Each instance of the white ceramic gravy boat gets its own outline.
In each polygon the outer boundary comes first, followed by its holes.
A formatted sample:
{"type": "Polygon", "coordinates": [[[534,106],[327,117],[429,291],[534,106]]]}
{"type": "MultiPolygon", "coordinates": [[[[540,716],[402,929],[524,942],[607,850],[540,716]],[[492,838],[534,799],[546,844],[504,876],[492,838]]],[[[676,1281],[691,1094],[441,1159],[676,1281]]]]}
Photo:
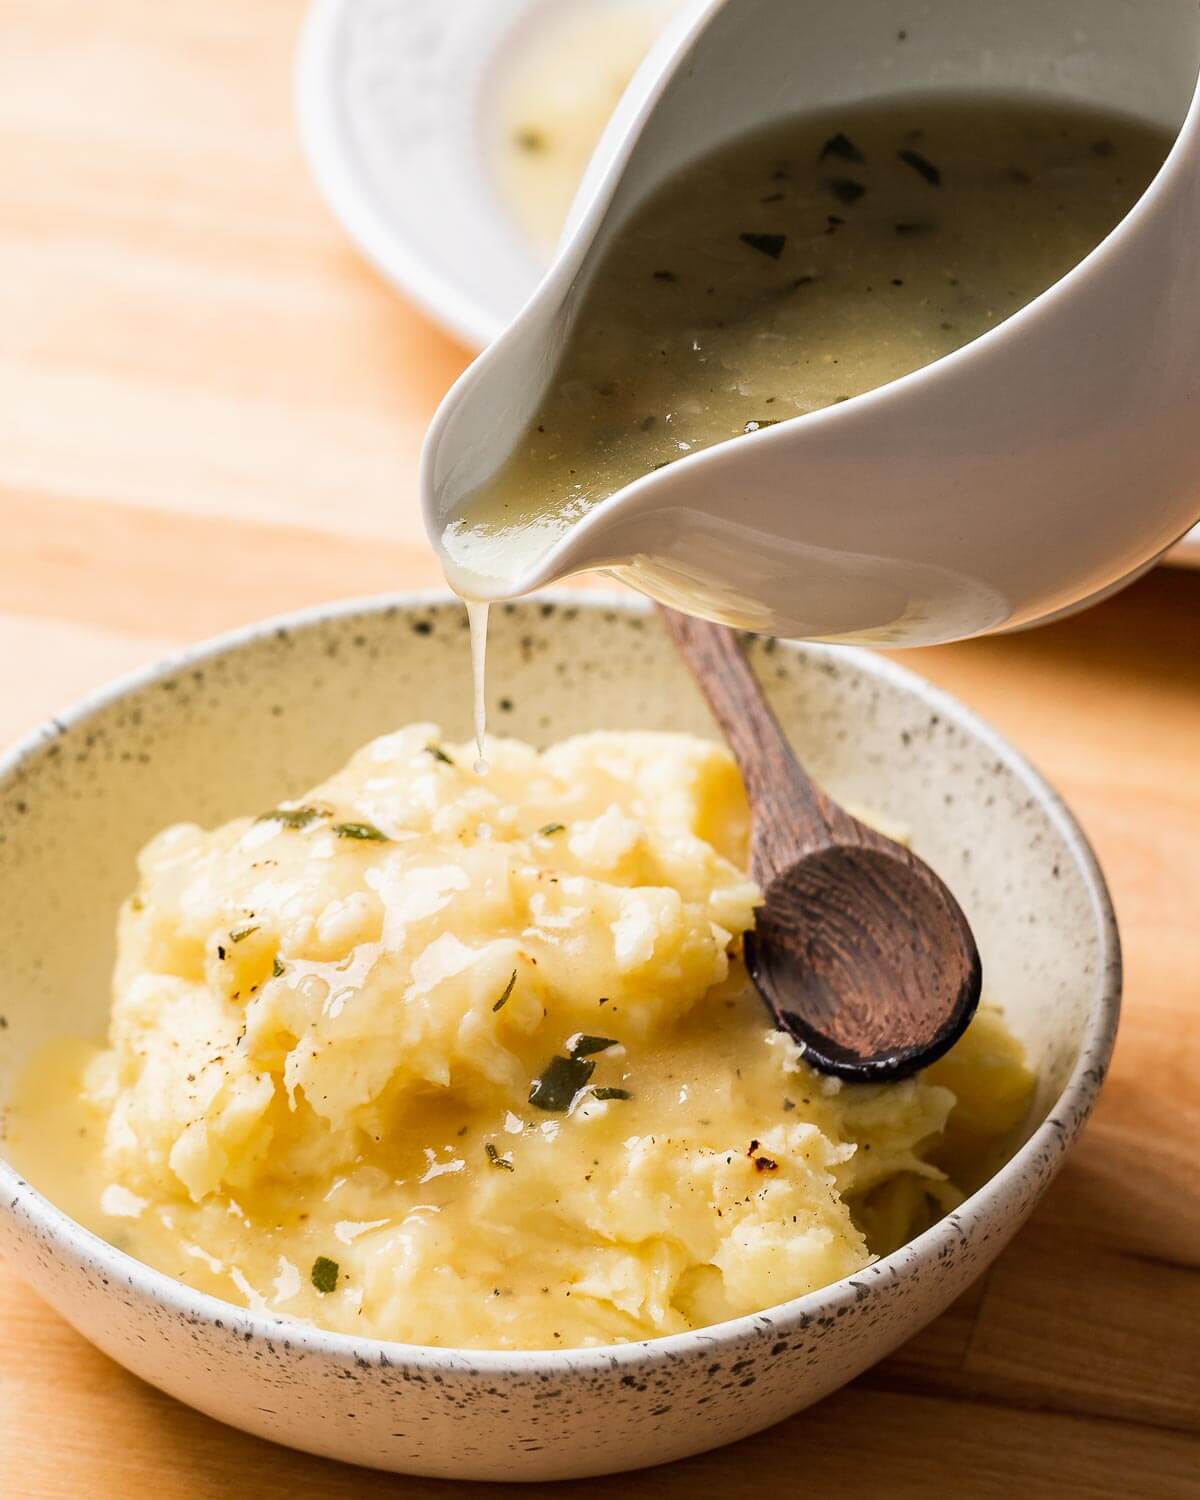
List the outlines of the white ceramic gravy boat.
{"type": "Polygon", "coordinates": [[[1037,92],[1129,113],[1167,128],[1176,139],[1163,167],[1127,217],[1083,262],[1017,314],[957,352],[868,394],[690,455],[632,483],[597,506],[522,575],[495,586],[491,597],[514,597],[581,570],[608,569],[663,602],[743,628],[791,636],[912,646],[1018,627],[1079,606],[1134,578],[1192,524],[1200,507],[1200,105],[1194,96],[1200,49],[1200,14],[1192,0],[1005,0],[937,0],[802,4],[795,0],[702,0],[676,18],[626,92],[586,174],[554,262],[524,310],[453,386],[434,419],[423,452],[421,485],[426,524],[435,543],[458,502],[500,467],[541,401],[593,269],[632,211],[672,172],[715,146],[786,114],[870,97],[973,88],[1037,92]]]}

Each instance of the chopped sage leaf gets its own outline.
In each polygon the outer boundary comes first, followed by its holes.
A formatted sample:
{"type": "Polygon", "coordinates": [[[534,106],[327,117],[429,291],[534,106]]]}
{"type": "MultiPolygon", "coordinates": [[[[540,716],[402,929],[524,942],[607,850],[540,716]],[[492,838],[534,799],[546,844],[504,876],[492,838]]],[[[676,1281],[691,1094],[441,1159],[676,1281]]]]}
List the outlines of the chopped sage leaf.
{"type": "Polygon", "coordinates": [[[839,202],[849,205],[854,203],[864,196],[866,189],[864,185],[852,179],[845,178],[826,179],[825,186],[839,202]]]}
{"type": "Polygon", "coordinates": [[[231,943],[237,944],[260,929],[259,924],[251,924],[234,929],[229,932],[229,938],[231,943]]]}
{"type": "Polygon", "coordinates": [[[339,1266],[337,1262],[325,1256],[319,1256],[313,1263],[310,1274],[311,1283],[320,1293],[325,1294],[333,1292],[337,1285],[339,1274],[339,1266]]]}
{"type": "Polygon", "coordinates": [[[390,841],[387,835],[372,824],[364,822],[349,822],[333,825],[333,831],[337,837],[363,841],[374,841],[385,842],[390,841]]]}
{"type": "Polygon", "coordinates": [[[739,235],[739,239],[748,246],[764,254],[773,259],[779,259],[786,244],[786,235],[779,233],[744,232],[739,235]]]}
{"type": "Polygon", "coordinates": [[[497,1012],[506,1004],[510,997],[514,988],[518,972],[514,969],[504,990],[492,1007],[493,1012],[497,1012]]]}
{"type": "Polygon", "coordinates": [[[449,755],[437,745],[430,745],[425,747],[427,752],[436,760],[447,765],[455,766],[455,763],[449,755]]]}
{"type": "Polygon", "coordinates": [[[604,1051],[619,1044],[616,1040],[592,1035],[581,1034],[569,1040],[568,1045],[569,1052],[573,1058],[582,1058],[598,1052],[604,1051]]]}
{"type": "Polygon", "coordinates": [[[594,1070],[595,1062],[582,1058],[571,1058],[555,1055],[538,1079],[532,1083],[528,1097],[529,1103],[547,1112],[564,1112],[569,1109],[576,1096],[587,1084],[594,1070]]]}
{"type": "Polygon", "coordinates": [[[277,955],[273,958],[272,972],[273,977],[279,977],[283,975],[285,971],[285,967],[280,957],[277,955]]]}
{"type": "Polygon", "coordinates": [[[817,160],[823,160],[829,156],[833,156],[845,160],[860,164],[864,163],[866,159],[863,153],[845,134],[838,132],[824,143],[817,160]]]}
{"type": "Polygon", "coordinates": [[[485,1151],[490,1164],[494,1167],[509,1171],[514,1171],[514,1165],[510,1159],[498,1153],[493,1143],[489,1141],[485,1145],[485,1151]]]}
{"type": "Polygon", "coordinates": [[[593,1097],[600,1101],[611,1100],[628,1100],[632,1098],[630,1091],[617,1087],[597,1087],[592,1089],[593,1097]]]}
{"type": "Polygon", "coordinates": [[[910,149],[902,149],[897,152],[898,158],[907,165],[911,167],[930,184],[936,186],[941,184],[941,170],[919,153],[910,149]]]}
{"type": "Polygon", "coordinates": [[[328,809],[312,806],[302,806],[293,808],[276,808],[261,815],[256,821],[277,821],[287,828],[295,830],[303,829],[319,819],[330,815],[328,809]]]}
{"type": "Polygon", "coordinates": [[[559,832],[564,831],[565,825],[552,822],[545,825],[538,830],[540,836],[547,837],[559,832]]]}

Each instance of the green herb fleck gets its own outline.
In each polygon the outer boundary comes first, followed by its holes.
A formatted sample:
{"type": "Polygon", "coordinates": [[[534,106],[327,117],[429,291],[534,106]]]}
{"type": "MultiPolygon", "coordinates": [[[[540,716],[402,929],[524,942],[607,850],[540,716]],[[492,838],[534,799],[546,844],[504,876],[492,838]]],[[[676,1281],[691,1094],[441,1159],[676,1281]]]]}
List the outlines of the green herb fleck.
{"type": "Polygon", "coordinates": [[[533,127],[523,127],[517,131],[514,139],[519,150],[533,154],[540,153],[547,149],[548,143],[545,133],[533,127]]]}
{"type": "Polygon", "coordinates": [[[485,1145],[486,1156],[493,1167],[512,1172],[514,1168],[512,1161],[498,1153],[493,1143],[489,1141],[485,1145]]]}
{"type": "Polygon", "coordinates": [[[247,937],[260,930],[259,924],[250,924],[234,929],[229,932],[229,938],[231,943],[236,944],[241,942],[247,937]]]}
{"type": "Polygon", "coordinates": [[[616,1040],[592,1035],[580,1034],[568,1042],[570,1054],[573,1058],[582,1058],[598,1052],[604,1051],[619,1044],[616,1040]]]}
{"type": "Polygon", "coordinates": [[[273,960],[272,973],[273,977],[281,977],[285,971],[285,967],[280,957],[276,955],[273,960]]]}
{"type": "Polygon", "coordinates": [[[390,841],[387,835],[372,824],[364,822],[348,822],[334,825],[333,831],[337,837],[356,840],[386,842],[390,841]]]}
{"type": "Polygon", "coordinates": [[[630,1091],[617,1087],[598,1087],[592,1089],[593,1097],[600,1101],[611,1100],[628,1100],[632,1098],[630,1091]]]}
{"type": "Polygon", "coordinates": [[[846,178],[832,178],[826,180],[824,184],[828,191],[840,202],[847,205],[855,203],[865,195],[866,189],[864,185],[852,179],[846,178]]]}
{"type": "Polygon", "coordinates": [[[779,259],[786,244],[786,235],[779,233],[744,232],[739,235],[739,239],[748,246],[773,259],[779,259]]]}
{"type": "Polygon", "coordinates": [[[654,279],[666,282],[675,282],[679,279],[673,271],[666,269],[659,269],[652,273],[654,279]]]}
{"type": "Polygon", "coordinates": [[[513,991],[517,976],[517,971],[514,969],[506,986],[503,992],[492,1007],[493,1012],[498,1012],[508,1001],[513,991]]]}
{"type": "Polygon", "coordinates": [[[339,1266],[337,1262],[325,1256],[319,1256],[313,1263],[310,1274],[311,1283],[320,1293],[325,1294],[333,1292],[337,1285],[339,1274],[339,1266]]]}
{"type": "Polygon", "coordinates": [[[276,808],[261,815],[256,821],[279,821],[284,827],[294,830],[304,829],[317,820],[330,815],[329,810],[315,806],[302,806],[293,808],[276,808]]]}
{"type": "Polygon", "coordinates": [[[866,159],[863,153],[845,134],[838,132],[826,141],[819,154],[818,160],[823,160],[829,156],[833,156],[845,160],[860,164],[864,163],[866,159]]]}
{"type": "Polygon", "coordinates": [[[442,763],[453,767],[456,764],[448,754],[440,747],[436,745],[430,745],[425,747],[427,752],[436,760],[442,763]]]}
{"type": "Polygon", "coordinates": [[[529,1103],[547,1112],[564,1112],[569,1109],[576,1096],[587,1084],[594,1070],[595,1062],[582,1058],[571,1058],[555,1055],[539,1078],[532,1083],[528,1097],[529,1103]]]}
{"type": "Polygon", "coordinates": [[[902,149],[897,152],[898,158],[904,163],[909,166],[932,185],[937,186],[941,184],[941,173],[939,169],[920,153],[910,149],[902,149]]]}
{"type": "Polygon", "coordinates": [[[538,830],[540,836],[547,837],[559,832],[564,831],[565,826],[561,823],[552,822],[545,825],[538,830]]]}

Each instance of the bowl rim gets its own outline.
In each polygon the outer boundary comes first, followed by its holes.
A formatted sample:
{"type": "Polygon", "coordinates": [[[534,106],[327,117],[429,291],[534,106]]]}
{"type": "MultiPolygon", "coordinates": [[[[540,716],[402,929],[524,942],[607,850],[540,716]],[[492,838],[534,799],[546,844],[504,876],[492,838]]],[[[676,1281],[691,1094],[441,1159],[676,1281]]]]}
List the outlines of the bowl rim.
{"type": "MultiPolygon", "coordinates": [[[[1122,974],[1120,937],[1110,893],[1092,846],[1061,796],[1037,769],[991,725],[949,693],[892,660],[861,647],[781,640],[780,645],[810,659],[849,662],[867,677],[908,693],[980,742],[1022,783],[1062,838],[1083,879],[1099,941],[1096,985],[1077,1058],[1063,1087],[1032,1134],[994,1174],[953,1211],[899,1249],[844,1278],[790,1300],[713,1325],[644,1340],[566,1349],[500,1350],[425,1345],[340,1333],[278,1314],[262,1314],[193,1289],[118,1249],[76,1221],[24,1179],[0,1153],[0,1215],[25,1219],[29,1228],[79,1269],[91,1269],[119,1282],[167,1313],[347,1364],[519,1376],[547,1370],[600,1376],[630,1366],[671,1362],[702,1350],[707,1354],[794,1321],[801,1326],[861,1300],[863,1272],[884,1269],[897,1282],[919,1266],[930,1264],[1014,1199],[1044,1153],[1058,1148],[1059,1161],[1090,1115],[1110,1061],[1120,1013],[1122,974]]],[[[256,646],[283,631],[299,633],[344,619],[411,612],[461,602],[446,589],[423,589],[359,597],[314,605],[254,622],[208,638],[118,678],[79,699],[20,738],[0,756],[0,790],[42,747],[133,693],[224,655],[256,646]]],[[[637,597],[598,590],[549,589],[513,603],[516,611],[544,604],[648,617],[652,606],[637,597]]]]}

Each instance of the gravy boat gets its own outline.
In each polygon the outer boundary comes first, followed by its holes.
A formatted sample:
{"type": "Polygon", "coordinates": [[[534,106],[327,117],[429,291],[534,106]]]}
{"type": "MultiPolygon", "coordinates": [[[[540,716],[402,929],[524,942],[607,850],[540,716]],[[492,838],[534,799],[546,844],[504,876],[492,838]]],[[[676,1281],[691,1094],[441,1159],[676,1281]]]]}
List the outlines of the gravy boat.
{"type": "Polygon", "coordinates": [[[1131,211],[1086,259],[1020,311],[960,350],[865,395],[696,452],[633,482],[596,506],[518,575],[473,582],[477,597],[512,598],[582,570],[607,569],[659,601],[738,627],[786,636],[910,646],[1020,627],[1081,607],[1138,576],[1190,526],[1200,511],[1200,110],[1196,95],[1200,16],[1192,0],[1005,0],[925,0],[907,8],[888,0],[703,0],[676,17],[624,94],[583,180],[555,260],[521,314],[457,381],[433,419],[422,458],[421,487],[426,525],[435,544],[460,501],[496,471],[516,444],[552,378],[593,269],[632,212],[665,178],[701,154],[784,115],[884,96],[986,88],[1108,107],[1166,128],[1174,140],[1163,166],[1131,211]]]}

